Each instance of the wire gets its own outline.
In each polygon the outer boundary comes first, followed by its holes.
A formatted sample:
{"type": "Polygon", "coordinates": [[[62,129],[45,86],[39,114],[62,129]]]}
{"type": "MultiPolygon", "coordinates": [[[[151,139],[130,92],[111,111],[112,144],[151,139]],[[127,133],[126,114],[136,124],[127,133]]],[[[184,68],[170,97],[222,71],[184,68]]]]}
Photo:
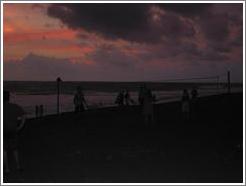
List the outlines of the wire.
{"type": "MultiPolygon", "coordinates": [[[[207,79],[217,79],[221,77],[219,76],[210,76],[208,77],[199,77],[187,78],[173,79],[158,80],[154,80],[157,81],[161,82],[174,81],[183,81],[192,80],[207,79]]],[[[152,82],[154,81],[149,81],[152,82]]]]}

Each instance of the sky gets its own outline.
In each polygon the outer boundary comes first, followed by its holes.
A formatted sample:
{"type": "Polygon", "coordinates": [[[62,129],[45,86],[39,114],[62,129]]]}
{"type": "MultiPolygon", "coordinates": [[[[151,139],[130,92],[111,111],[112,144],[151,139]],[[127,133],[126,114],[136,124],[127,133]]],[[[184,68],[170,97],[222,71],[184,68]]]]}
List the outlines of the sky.
{"type": "Polygon", "coordinates": [[[216,76],[221,75],[221,81],[226,79],[225,73],[230,69],[232,81],[243,82],[243,6],[239,3],[185,3],[163,3],[159,4],[151,3],[96,3],[86,3],[46,4],[28,3],[24,4],[18,3],[3,3],[3,71],[4,80],[53,81],[59,76],[65,81],[163,81],[171,79],[216,76]]]}

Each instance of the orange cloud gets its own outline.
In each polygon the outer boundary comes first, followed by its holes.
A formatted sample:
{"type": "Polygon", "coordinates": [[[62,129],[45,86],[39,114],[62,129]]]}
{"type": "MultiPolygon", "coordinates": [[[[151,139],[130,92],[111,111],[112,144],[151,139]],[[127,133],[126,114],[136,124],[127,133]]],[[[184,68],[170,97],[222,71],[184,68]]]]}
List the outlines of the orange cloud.
{"type": "Polygon", "coordinates": [[[6,33],[13,33],[14,32],[14,28],[10,25],[5,25],[4,28],[3,32],[6,33]]]}
{"type": "Polygon", "coordinates": [[[72,30],[68,29],[59,30],[57,29],[49,31],[42,32],[42,31],[37,32],[21,33],[17,33],[9,26],[4,27],[4,44],[16,44],[19,42],[26,42],[32,40],[37,40],[50,39],[50,40],[54,39],[61,40],[59,39],[66,40],[75,40],[76,38],[76,32],[72,30]]]}
{"type": "Polygon", "coordinates": [[[48,52],[53,54],[53,56],[61,57],[61,56],[65,57],[76,56],[83,56],[87,53],[93,52],[94,48],[86,46],[82,46],[74,45],[70,44],[72,45],[40,45],[35,48],[37,52],[38,51],[43,51],[41,52],[46,53],[48,52]]]}

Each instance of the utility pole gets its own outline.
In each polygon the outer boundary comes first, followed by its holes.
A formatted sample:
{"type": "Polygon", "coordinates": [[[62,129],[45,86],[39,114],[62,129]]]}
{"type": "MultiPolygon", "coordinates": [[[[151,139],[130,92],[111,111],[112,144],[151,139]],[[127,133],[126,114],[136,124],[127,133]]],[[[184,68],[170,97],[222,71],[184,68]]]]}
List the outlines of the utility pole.
{"type": "Polygon", "coordinates": [[[227,74],[227,83],[228,93],[231,93],[231,84],[230,75],[230,71],[228,71],[227,74]]]}

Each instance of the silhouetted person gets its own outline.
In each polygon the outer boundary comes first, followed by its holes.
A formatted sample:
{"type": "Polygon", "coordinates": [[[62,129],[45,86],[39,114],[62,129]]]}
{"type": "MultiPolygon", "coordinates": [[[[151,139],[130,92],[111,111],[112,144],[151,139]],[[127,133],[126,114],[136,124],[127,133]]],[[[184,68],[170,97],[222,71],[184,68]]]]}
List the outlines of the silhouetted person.
{"type": "Polygon", "coordinates": [[[75,94],[73,102],[74,101],[75,108],[75,112],[83,112],[85,110],[85,106],[87,105],[85,100],[84,95],[82,91],[82,89],[79,85],[79,87],[77,87],[77,92],[75,94]]]}
{"type": "Polygon", "coordinates": [[[196,88],[194,87],[191,92],[191,95],[192,99],[195,99],[193,100],[197,99],[198,95],[198,92],[196,88]]]}
{"type": "Polygon", "coordinates": [[[129,103],[134,104],[134,102],[131,98],[131,97],[129,92],[126,88],[124,96],[125,105],[128,105],[126,106],[130,105],[131,104],[129,103]]]}
{"type": "Polygon", "coordinates": [[[154,120],[154,115],[153,111],[154,113],[153,104],[153,96],[150,89],[144,88],[143,101],[143,112],[145,125],[152,124],[153,124],[154,120]]]}
{"type": "Polygon", "coordinates": [[[191,106],[190,111],[191,109],[191,114],[192,118],[195,118],[197,113],[197,104],[198,92],[196,88],[194,87],[191,92],[191,106]]]}
{"type": "Polygon", "coordinates": [[[39,108],[37,104],[35,107],[35,113],[37,119],[39,116],[39,108]]]}
{"type": "Polygon", "coordinates": [[[115,102],[118,106],[123,106],[124,104],[124,92],[122,91],[120,91],[117,96],[115,102]]]}
{"type": "Polygon", "coordinates": [[[144,98],[144,91],[145,87],[143,86],[142,85],[139,89],[138,96],[138,101],[140,106],[144,105],[143,104],[144,98]]]}
{"type": "Polygon", "coordinates": [[[189,115],[190,109],[189,101],[190,99],[189,94],[187,90],[188,89],[184,89],[183,91],[182,100],[182,113],[185,120],[189,119],[189,115]]]}
{"type": "Polygon", "coordinates": [[[19,161],[18,144],[18,135],[20,131],[23,127],[25,122],[25,113],[23,109],[19,106],[15,104],[9,102],[10,96],[9,92],[4,90],[3,95],[4,100],[3,107],[3,150],[4,171],[7,173],[10,172],[8,157],[9,157],[9,152],[13,151],[15,162],[16,162],[16,166],[18,170],[21,170],[20,159],[19,161]]]}
{"type": "Polygon", "coordinates": [[[43,117],[44,111],[43,105],[40,105],[39,108],[39,116],[42,117],[43,117]]]}

